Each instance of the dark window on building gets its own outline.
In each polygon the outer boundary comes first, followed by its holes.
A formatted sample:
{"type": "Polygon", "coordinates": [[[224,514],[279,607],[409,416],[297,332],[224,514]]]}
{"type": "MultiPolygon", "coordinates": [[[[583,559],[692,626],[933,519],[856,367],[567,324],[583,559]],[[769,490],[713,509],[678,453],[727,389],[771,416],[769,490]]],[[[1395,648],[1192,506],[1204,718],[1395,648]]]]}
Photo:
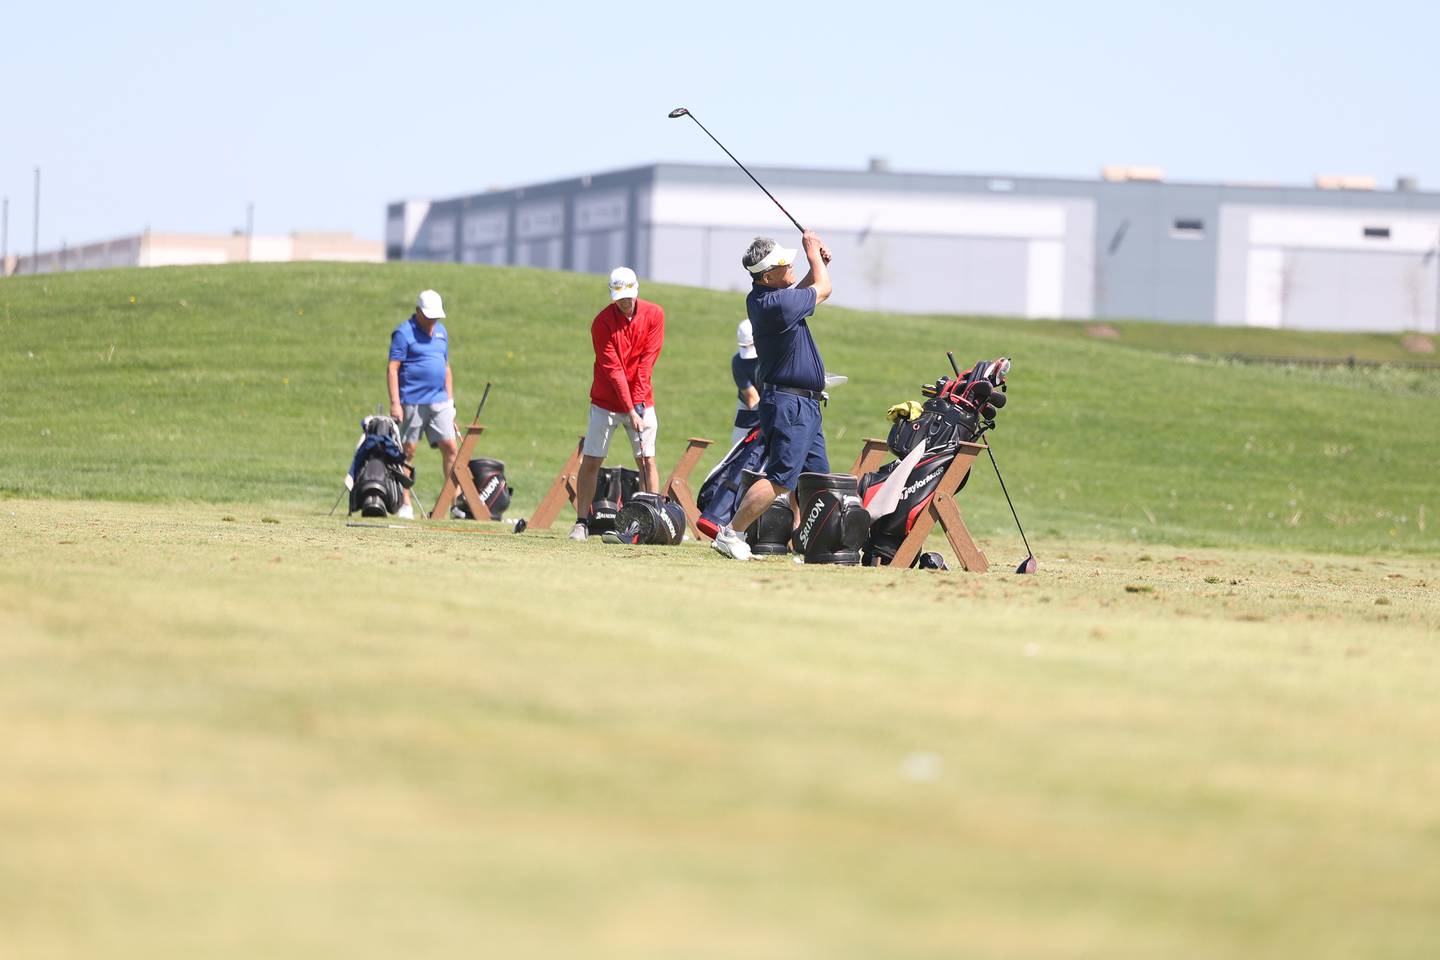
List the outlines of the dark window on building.
{"type": "Polygon", "coordinates": [[[1176,218],[1172,224],[1172,236],[1191,238],[1203,237],[1205,230],[1204,220],[1197,218],[1176,218]]]}
{"type": "Polygon", "coordinates": [[[386,250],[386,259],[392,261],[403,259],[403,252],[401,246],[397,245],[389,245],[386,250]]]}
{"type": "Polygon", "coordinates": [[[1389,239],[1391,236],[1391,231],[1389,227],[1365,227],[1363,230],[1364,237],[1370,239],[1389,239]]]}

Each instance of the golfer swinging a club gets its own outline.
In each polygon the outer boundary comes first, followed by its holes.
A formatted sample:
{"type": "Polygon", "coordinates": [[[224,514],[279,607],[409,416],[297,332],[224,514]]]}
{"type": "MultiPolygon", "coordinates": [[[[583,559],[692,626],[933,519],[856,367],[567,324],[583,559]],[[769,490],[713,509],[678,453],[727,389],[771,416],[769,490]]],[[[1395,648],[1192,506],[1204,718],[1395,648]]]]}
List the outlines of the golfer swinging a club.
{"type": "Polygon", "coordinates": [[[573,540],[585,540],[598,473],[607,454],[615,427],[623,426],[629,436],[643,490],[658,493],[659,483],[655,454],[658,421],[655,412],[651,377],[664,340],[664,313],[660,305],[639,299],[638,280],[632,268],[616,267],[609,276],[610,303],[592,320],[591,333],[595,355],[588,422],[577,479],[577,520],[568,537],[573,540]]]}
{"type": "Polygon", "coordinates": [[[751,552],[744,533],[778,496],[794,489],[802,472],[829,473],[829,464],[823,432],[820,401],[825,384],[825,368],[808,326],[808,318],[832,294],[828,266],[830,252],[815,234],[806,230],[801,240],[810,272],[796,285],[793,265],[797,251],[780,247],[772,238],[755,238],[743,256],[742,264],[753,280],[746,302],[758,359],[757,379],[763,383],[759,404],[760,426],[768,447],[763,477],[751,485],[730,524],[720,528],[712,546],[723,555],[736,560],[749,560],[751,552]]]}

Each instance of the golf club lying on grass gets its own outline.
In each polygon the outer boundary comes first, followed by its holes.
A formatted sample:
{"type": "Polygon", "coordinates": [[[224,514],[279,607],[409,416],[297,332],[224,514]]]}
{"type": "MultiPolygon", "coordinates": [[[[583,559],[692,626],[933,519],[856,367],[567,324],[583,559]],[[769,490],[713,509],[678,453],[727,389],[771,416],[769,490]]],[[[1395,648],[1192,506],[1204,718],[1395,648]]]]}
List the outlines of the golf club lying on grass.
{"type": "MultiPolygon", "coordinates": [[[[988,440],[985,445],[1005,497],[1027,550],[1027,556],[1017,567],[1015,572],[1021,574],[1032,574],[1036,572],[1038,565],[1010,497],[991,447],[988,440]]],[[[956,363],[953,351],[947,351],[947,357],[958,379],[962,376],[956,363]]],[[[1003,406],[1004,393],[995,395],[1002,400],[995,406],[1003,406]]]]}

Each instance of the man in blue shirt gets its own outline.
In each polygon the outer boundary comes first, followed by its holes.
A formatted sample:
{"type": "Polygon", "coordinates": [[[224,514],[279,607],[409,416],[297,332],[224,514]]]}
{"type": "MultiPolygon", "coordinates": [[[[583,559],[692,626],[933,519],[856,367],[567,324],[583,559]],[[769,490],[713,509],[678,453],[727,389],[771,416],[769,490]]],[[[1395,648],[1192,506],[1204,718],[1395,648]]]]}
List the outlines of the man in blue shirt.
{"type": "Polygon", "coordinates": [[[737,326],[737,351],[731,358],[732,375],[737,391],[737,407],[731,441],[732,446],[760,424],[758,407],[760,382],[757,375],[758,357],[754,344],[752,324],[748,317],[737,326]]]}
{"type": "Polygon", "coordinates": [[[794,269],[796,250],[779,247],[772,238],[755,238],[741,261],[753,280],[746,302],[758,358],[757,379],[763,384],[759,404],[760,426],[768,445],[764,476],[751,485],[730,524],[720,529],[712,546],[731,559],[748,560],[751,554],[743,532],[766,510],[776,497],[794,489],[801,472],[830,472],[819,406],[824,385],[824,366],[808,326],[808,319],[830,295],[829,252],[817,235],[807,231],[801,239],[810,272],[796,285],[794,269]]]}
{"type": "MultiPolygon", "coordinates": [[[[415,313],[392,332],[387,377],[391,416],[401,423],[402,444],[406,460],[412,464],[417,443],[423,430],[429,440],[440,449],[442,457],[442,477],[449,477],[458,451],[455,437],[453,380],[448,358],[448,332],[440,321],[445,315],[440,295],[432,289],[419,293],[415,313]]],[[[408,489],[404,491],[404,502],[396,516],[409,519],[414,516],[408,489]]]]}

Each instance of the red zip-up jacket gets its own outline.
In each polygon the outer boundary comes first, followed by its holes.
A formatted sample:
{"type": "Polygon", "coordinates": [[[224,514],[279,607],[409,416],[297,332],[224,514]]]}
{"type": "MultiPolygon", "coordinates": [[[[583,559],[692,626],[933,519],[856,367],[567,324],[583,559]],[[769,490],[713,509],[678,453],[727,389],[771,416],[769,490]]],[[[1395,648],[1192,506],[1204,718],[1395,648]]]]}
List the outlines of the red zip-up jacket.
{"type": "Polygon", "coordinates": [[[616,413],[628,413],[639,403],[653,406],[652,371],[664,343],[664,312],[659,305],[638,299],[634,318],[627,318],[613,303],[597,313],[591,329],[595,358],[590,398],[594,405],[616,413]]]}

